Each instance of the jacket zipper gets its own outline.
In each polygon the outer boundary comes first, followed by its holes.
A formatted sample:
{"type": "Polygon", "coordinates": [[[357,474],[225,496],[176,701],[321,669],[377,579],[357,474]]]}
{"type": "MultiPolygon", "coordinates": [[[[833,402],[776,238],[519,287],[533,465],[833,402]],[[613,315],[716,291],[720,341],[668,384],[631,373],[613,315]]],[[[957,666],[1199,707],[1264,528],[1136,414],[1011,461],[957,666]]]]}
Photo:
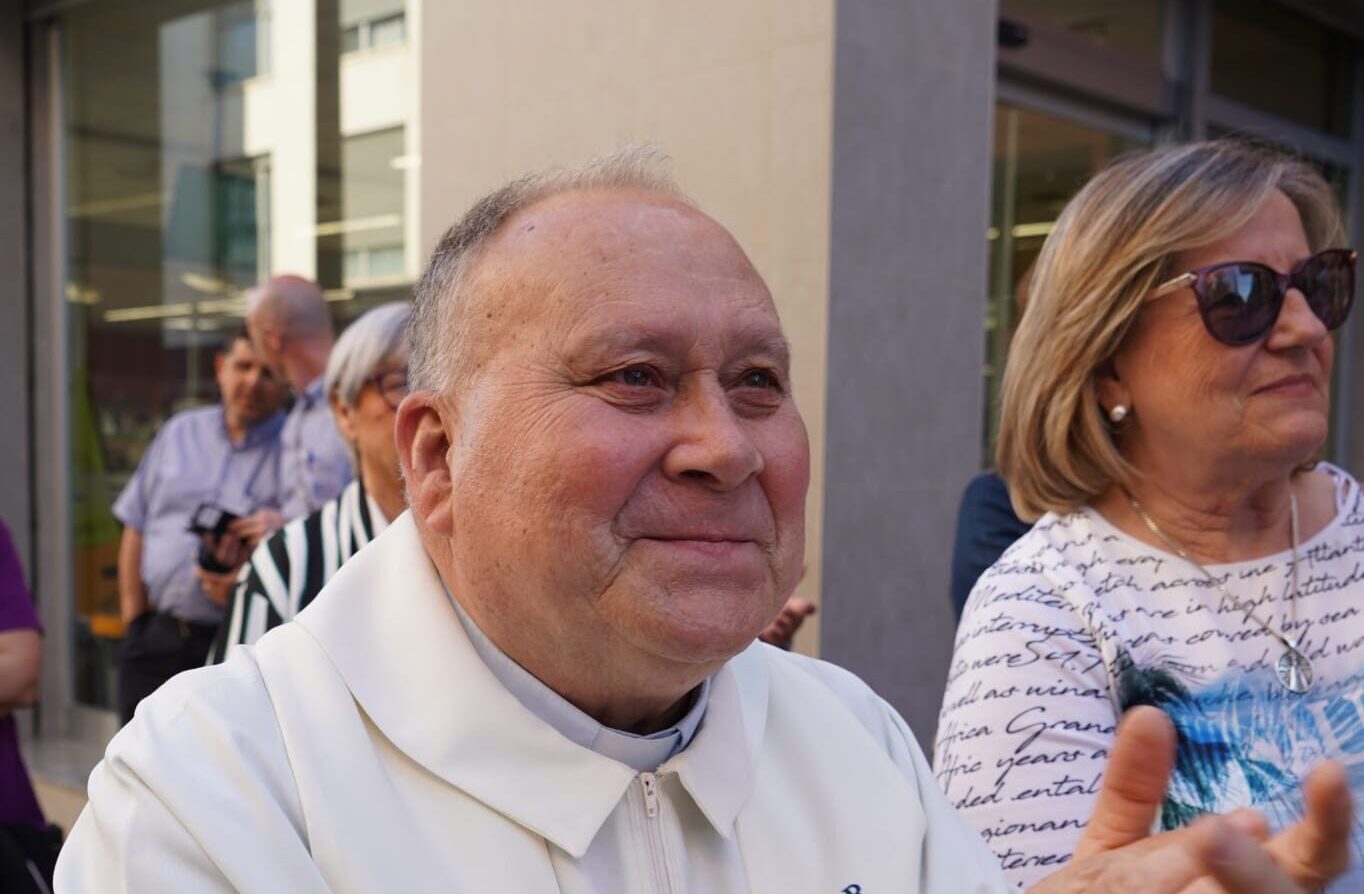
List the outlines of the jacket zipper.
{"type": "Polygon", "coordinates": [[[645,812],[644,832],[648,857],[653,876],[655,890],[661,892],[673,892],[667,865],[662,833],[659,817],[659,804],[656,774],[645,772],[639,776],[643,796],[645,812]]]}

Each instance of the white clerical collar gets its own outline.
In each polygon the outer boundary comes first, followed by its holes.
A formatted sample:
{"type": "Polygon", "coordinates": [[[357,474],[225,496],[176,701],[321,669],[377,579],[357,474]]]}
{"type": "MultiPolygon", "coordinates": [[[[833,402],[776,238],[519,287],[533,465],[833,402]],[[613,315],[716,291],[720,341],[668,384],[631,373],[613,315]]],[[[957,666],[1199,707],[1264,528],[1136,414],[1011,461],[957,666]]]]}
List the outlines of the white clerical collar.
{"type": "Polygon", "coordinates": [[[665,761],[687,747],[699,727],[709,699],[710,679],[706,679],[693,693],[691,706],[684,717],[668,729],[642,736],[604,726],[558,694],[508,656],[482,632],[447,588],[446,593],[475,651],[502,685],[529,710],[568,739],[585,748],[631,767],[638,772],[654,771],[665,761]]]}

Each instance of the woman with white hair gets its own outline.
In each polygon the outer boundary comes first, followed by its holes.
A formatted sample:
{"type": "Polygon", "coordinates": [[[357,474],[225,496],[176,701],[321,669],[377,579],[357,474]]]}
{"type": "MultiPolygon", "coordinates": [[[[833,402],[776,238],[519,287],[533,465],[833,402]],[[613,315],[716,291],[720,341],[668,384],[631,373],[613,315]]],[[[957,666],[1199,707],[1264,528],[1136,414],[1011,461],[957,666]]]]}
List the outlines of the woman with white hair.
{"type": "Polygon", "coordinates": [[[314,598],[341,565],[387,527],[406,508],[394,440],[395,410],[407,393],[405,330],[411,312],[407,303],[395,302],[371,309],[352,323],[335,343],[326,368],[325,385],[339,432],[349,445],[357,475],[338,497],[307,517],[293,521],[257,547],[243,569],[207,663],[221,663],[235,646],[253,643],[268,630],[291,619],[314,598]]]}
{"type": "MultiPolygon", "coordinates": [[[[1356,797],[1364,793],[1364,507],[1358,482],[1342,469],[1315,461],[1327,439],[1333,348],[1330,332],[1345,322],[1354,298],[1355,252],[1343,247],[1343,231],[1329,185],[1306,163],[1242,142],[1214,141],[1158,150],[1121,159],[1093,179],[1065,208],[1043,247],[1005,373],[997,462],[1020,518],[1039,520],[975,585],[961,621],[938,731],[935,772],[949,797],[984,834],[1014,881],[1030,885],[1070,855],[1092,810],[1120,715],[1136,705],[1155,705],[1172,718],[1178,741],[1173,774],[1158,815],[1161,829],[1184,826],[1202,814],[1254,807],[1276,828],[1309,813],[1337,826],[1352,822],[1336,764],[1307,775],[1324,758],[1343,764],[1356,797]]],[[[1352,827],[1353,867],[1333,890],[1361,890],[1361,831],[1352,827]]]]}

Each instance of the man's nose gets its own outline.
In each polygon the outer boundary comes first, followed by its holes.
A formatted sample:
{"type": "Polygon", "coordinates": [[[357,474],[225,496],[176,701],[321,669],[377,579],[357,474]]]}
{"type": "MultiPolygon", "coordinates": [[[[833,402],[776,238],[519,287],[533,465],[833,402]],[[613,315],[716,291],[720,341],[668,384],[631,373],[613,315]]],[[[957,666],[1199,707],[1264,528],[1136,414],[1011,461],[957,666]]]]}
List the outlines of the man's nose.
{"type": "Polygon", "coordinates": [[[1295,286],[1286,291],[1280,314],[1266,341],[1266,346],[1271,349],[1281,350],[1297,347],[1315,348],[1328,334],[1328,330],[1308,303],[1304,294],[1295,286]]]}
{"type": "Polygon", "coordinates": [[[764,457],[751,437],[746,422],[736,414],[725,390],[713,376],[691,382],[680,394],[670,410],[677,433],[676,441],[664,458],[663,471],[671,478],[697,480],[716,490],[728,491],[764,470],[764,457]]]}

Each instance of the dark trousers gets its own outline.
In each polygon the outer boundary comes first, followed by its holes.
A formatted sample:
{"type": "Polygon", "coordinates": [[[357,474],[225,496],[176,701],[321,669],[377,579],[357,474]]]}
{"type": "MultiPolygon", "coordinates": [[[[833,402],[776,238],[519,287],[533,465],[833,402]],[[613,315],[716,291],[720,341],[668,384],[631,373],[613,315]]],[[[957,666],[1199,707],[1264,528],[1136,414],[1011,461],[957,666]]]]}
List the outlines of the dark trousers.
{"type": "Polygon", "coordinates": [[[168,614],[150,611],[133,620],[126,631],[119,654],[118,705],[121,723],[125,724],[131,720],[138,703],[179,672],[203,666],[217,631],[216,626],[184,621],[168,614]]]}

